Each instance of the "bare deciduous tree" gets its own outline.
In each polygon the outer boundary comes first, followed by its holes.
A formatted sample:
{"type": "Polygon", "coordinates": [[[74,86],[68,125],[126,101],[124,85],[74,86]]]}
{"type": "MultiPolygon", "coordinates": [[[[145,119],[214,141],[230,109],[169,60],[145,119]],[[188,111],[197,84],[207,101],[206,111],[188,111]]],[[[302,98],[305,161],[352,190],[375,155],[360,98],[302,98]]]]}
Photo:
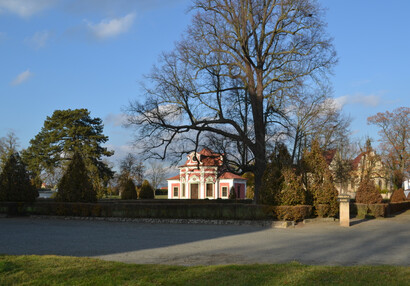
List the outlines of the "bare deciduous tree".
{"type": "Polygon", "coordinates": [[[232,142],[236,142],[243,155],[248,153],[247,160],[238,163],[236,173],[251,171],[255,176],[255,191],[254,202],[257,203],[263,174],[266,167],[266,160],[268,140],[275,137],[278,125],[283,123],[286,108],[290,97],[297,96],[291,92],[297,86],[303,84],[315,84],[319,79],[323,80],[330,69],[336,62],[335,52],[330,39],[324,30],[323,13],[315,0],[195,0],[193,8],[197,12],[183,40],[176,44],[175,51],[161,56],[161,66],[155,67],[147,77],[148,84],[145,88],[147,98],[144,103],[133,102],[129,105],[130,123],[138,127],[140,137],[150,155],[164,158],[167,153],[181,154],[182,151],[196,150],[202,136],[208,133],[216,134],[232,142]]]}
{"type": "Polygon", "coordinates": [[[375,115],[368,118],[368,124],[373,124],[380,128],[379,132],[380,136],[380,146],[382,150],[383,160],[393,177],[395,182],[399,181],[395,184],[400,188],[404,176],[410,176],[410,107],[400,107],[391,112],[387,111],[383,113],[378,113],[375,115]]]}
{"type": "Polygon", "coordinates": [[[128,153],[120,162],[120,180],[128,181],[126,180],[131,179],[135,182],[136,186],[141,186],[144,178],[144,174],[145,168],[143,164],[134,154],[128,153]]]}
{"type": "Polygon", "coordinates": [[[150,168],[149,173],[148,175],[152,186],[154,190],[154,191],[158,189],[160,187],[162,183],[164,183],[167,177],[167,171],[165,167],[160,163],[158,162],[151,162],[150,164],[150,168]]]}
{"type": "Polygon", "coordinates": [[[11,131],[6,134],[6,136],[0,138],[0,172],[2,168],[2,167],[12,154],[18,152],[18,148],[20,147],[19,139],[13,131],[11,131]]]}

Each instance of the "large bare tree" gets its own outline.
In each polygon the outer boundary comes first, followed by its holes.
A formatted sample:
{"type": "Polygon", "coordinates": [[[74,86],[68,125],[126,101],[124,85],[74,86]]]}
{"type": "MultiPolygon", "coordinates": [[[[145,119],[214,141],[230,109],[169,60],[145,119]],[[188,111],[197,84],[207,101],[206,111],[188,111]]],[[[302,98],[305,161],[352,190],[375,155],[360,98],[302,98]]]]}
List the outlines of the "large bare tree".
{"type": "Polygon", "coordinates": [[[141,142],[145,144],[147,154],[164,158],[167,153],[179,154],[183,151],[195,150],[204,134],[215,134],[232,142],[237,142],[238,149],[242,154],[234,169],[238,173],[250,171],[255,174],[255,193],[254,200],[257,204],[263,174],[266,167],[266,159],[267,147],[277,131],[277,126],[286,123],[285,110],[290,104],[288,99],[296,95],[291,92],[297,86],[303,84],[313,84],[324,79],[336,60],[335,52],[330,39],[324,29],[323,12],[315,0],[195,0],[192,8],[196,13],[191,24],[184,37],[176,46],[173,52],[162,54],[161,65],[153,68],[152,72],[147,76],[146,93],[146,101],[142,103],[134,102],[129,105],[130,123],[138,127],[141,142]]]}
{"type": "Polygon", "coordinates": [[[389,112],[389,111],[378,113],[375,115],[368,118],[368,124],[376,125],[379,129],[380,141],[380,145],[384,161],[394,179],[397,187],[401,187],[401,184],[405,176],[410,176],[410,107],[401,107],[389,112]]]}

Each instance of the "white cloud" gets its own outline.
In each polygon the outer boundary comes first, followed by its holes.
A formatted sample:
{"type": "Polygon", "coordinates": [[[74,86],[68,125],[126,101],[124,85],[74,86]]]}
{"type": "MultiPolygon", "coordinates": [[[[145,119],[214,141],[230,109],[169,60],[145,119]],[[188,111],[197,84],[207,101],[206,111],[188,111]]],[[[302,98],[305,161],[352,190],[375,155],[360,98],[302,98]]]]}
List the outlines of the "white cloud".
{"type": "Polygon", "coordinates": [[[48,31],[40,31],[38,32],[37,32],[31,37],[26,38],[25,41],[27,44],[35,49],[39,49],[45,47],[46,44],[51,35],[52,34],[48,31]]]}
{"type": "Polygon", "coordinates": [[[121,18],[104,19],[99,23],[96,24],[92,23],[88,23],[88,27],[92,34],[96,37],[100,39],[104,39],[114,37],[129,30],[133,23],[135,18],[135,13],[131,13],[121,18]]]}
{"type": "Polygon", "coordinates": [[[27,69],[27,70],[23,72],[16,76],[16,77],[11,83],[11,85],[19,85],[21,84],[30,78],[33,74],[33,73],[28,70],[30,69],[27,69]]]}
{"type": "Polygon", "coordinates": [[[0,0],[0,11],[6,11],[10,13],[16,14],[21,17],[26,18],[47,8],[53,4],[56,0],[0,0]]]}
{"type": "Polygon", "coordinates": [[[125,125],[127,122],[127,115],[122,113],[118,114],[110,113],[104,119],[104,123],[112,125],[116,127],[125,125]]]}
{"type": "Polygon", "coordinates": [[[341,109],[346,105],[349,104],[359,104],[368,107],[375,107],[381,104],[381,99],[382,95],[380,94],[372,94],[366,95],[361,93],[357,93],[353,95],[345,95],[334,99],[334,103],[336,108],[341,109]]]}

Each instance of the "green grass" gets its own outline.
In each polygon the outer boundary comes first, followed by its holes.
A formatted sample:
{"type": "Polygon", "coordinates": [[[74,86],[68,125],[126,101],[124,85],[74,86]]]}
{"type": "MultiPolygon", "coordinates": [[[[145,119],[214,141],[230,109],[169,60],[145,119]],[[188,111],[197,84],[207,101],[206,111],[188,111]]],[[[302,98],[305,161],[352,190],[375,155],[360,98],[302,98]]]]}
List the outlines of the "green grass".
{"type": "Polygon", "coordinates": [[[155,195],[155,199],[168,199],[168,195],[155,195]]]}
{"type": "Polygon", "coordinates": [[[97,259],[53,256],[20,256],[0,255],[0,285],[214,285],[348,285],[409,285],[410,279],[410,267],[384,266],[355,266],[351,267],[331,266],[309,266],[296,263],[268,265],[264,264],[246,265],[211,266],[198,266],[192,267],[157,265],[141,265],[102,261],[97,259]]]}

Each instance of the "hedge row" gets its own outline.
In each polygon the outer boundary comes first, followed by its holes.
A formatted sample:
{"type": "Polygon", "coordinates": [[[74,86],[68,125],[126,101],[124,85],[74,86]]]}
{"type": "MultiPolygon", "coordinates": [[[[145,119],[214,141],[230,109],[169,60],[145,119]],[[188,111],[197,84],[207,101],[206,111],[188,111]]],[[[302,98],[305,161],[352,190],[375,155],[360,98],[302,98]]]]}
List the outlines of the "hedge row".
{"type": "Polygon", "coordinates": [[[39,201],[34,203],[20,203],[8,202],[0,203],[0,213],[12,215],[42,215],[98,217],[113,217],[136,218],[158,218],[181,219],[211,219],[234,220],[257,220],[272,219],[273,215],[270,208],[266,206],[246,204],[165,204],[147,203],[143,204],[139,203],[106,203],[102,202],[96,203],[67,203],[47,201],[39,201]]]}
{"type": "Polygon", "coordinates": [[[352,216],[356,216],[360,218],[371,217],[384,217],[405,211],[410,209],[410,203],[408,200],[407,202],[393,203],[369,204],[364,204],[354,203],[350,204],[350,213],[352,216]]]}

